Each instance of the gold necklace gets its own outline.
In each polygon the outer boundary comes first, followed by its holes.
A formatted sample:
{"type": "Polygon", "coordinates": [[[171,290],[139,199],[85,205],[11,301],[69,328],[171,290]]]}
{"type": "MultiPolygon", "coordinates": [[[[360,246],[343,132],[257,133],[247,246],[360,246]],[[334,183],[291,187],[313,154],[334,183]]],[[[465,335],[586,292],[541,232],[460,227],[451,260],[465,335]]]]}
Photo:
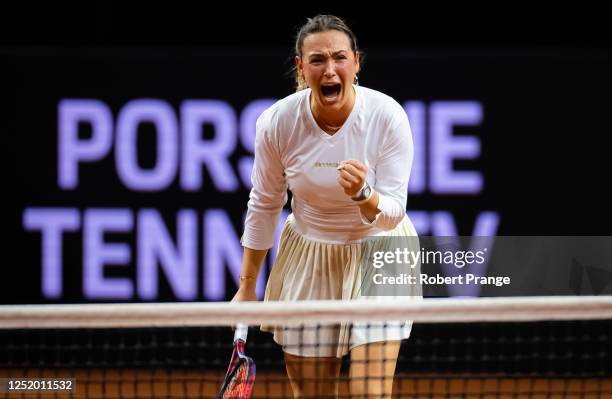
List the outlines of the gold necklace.
{"type": "Polygon", "coordinates": [[[340,125],[331,125],[326,122],[321,118],[317,120],[317,118],[315,118],[315,119],[320,126],[324,131],[330,131],[335,132],[341,129],[344,123],[343,121],[340,125]]]}
{"type": "Polygon", "coordinates": [[[328,130],[336,132],[336,131],[340,130],[343,125],[344,124],[342,124],[338,126],[334,126],[326,124],[328,123],[322,122],[325,128],[323,130],[327,131],[328,130]]]}

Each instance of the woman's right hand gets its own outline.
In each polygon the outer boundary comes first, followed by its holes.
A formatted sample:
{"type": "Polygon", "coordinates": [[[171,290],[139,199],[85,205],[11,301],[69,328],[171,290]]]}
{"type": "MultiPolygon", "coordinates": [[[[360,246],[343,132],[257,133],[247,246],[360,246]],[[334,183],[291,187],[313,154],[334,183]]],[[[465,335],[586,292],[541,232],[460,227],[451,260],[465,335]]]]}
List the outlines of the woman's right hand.
{"type": "Polygon", "coordinates": [[[256,301],[258,300],[256,292],[256,289],[254,285],[252,286],[242,285],[238,290],[230,302],[252,301],[256,301]]]}
{"type": "Polygon", "coordinates": [[[230,302],[251,301],[257,301],[256,286],[259,271],[268,250],[258,250],[244,247],[243,262],[242,270],[239,280],[239,288],[238,290],[230,302]]]}

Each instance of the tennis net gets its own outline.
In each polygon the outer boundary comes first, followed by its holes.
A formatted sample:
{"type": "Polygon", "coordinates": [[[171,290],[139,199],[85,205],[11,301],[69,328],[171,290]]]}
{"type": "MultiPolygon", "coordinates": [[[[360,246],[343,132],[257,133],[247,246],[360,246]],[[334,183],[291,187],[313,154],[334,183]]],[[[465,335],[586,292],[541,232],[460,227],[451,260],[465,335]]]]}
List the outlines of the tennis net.
{"type": "Polygon", "coordinates": [[[0,397],[147,398],[216,398],[224,379],[233,349],[233,326],[242,323],[249,325],[246,353],[257,364],[252,398],[291,398],[298,390],[305,397],[482,398],[612,398],[612,297],[593,297],[436,298],[419,301],[318,301],[282,302],[46,305],[0,305],[0,381],[4,392],[0,397]],[[399,328],[406,328],[403,320],[414,320],[410,337],[395,348],[393,339],[399,328]],[[275,343],[272,334],[260,331],[259,325],[274,327],[284,346],[275,343]],[[53,389],[52,381],[71,380],[73,390],[53,389]],[[284,358],[284,351],[301,357],[284,358]],[[340,358],[334,356],[350,350],[350,355],[340,358]],[[384,389],[392,385],[392,396],[384,389]],[[293,378],[288,378],[288,365],[293,378]]]}

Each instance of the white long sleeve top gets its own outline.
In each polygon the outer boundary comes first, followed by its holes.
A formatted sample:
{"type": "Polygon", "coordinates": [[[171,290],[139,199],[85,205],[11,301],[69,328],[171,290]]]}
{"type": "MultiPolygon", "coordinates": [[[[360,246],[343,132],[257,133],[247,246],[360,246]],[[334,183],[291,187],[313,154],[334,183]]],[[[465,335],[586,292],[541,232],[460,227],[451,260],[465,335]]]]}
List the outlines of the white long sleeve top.
{"type": "Polygon", "coordinates": [[[414,153],[411,131],[406,113],[396,101],[383,93],[360,86],[354,86],[356,91],[355,104],[347,120],[335,134],[329,135],[317,125],[310,107],[310,89],[299,91],[277,102],[261,114],[256,123],[255,156],[252,174],[252,185],[243,235],[241,241],[243,246],[254,249],[267,249],[273,246],[274,234],[281,210],[287,199],[287,188],[292,192],[291,206],[297,232],[307,238],[330,243],[356,243],[363,237],[394,229],[406,215],[407,188],[414,153]],[[371,223],[361,214],[359,206],[344,193],[337,180],[339,161],[353,159],[363,162],[368,168],[366,180],[379,195],[378,214],[371,223]]]}

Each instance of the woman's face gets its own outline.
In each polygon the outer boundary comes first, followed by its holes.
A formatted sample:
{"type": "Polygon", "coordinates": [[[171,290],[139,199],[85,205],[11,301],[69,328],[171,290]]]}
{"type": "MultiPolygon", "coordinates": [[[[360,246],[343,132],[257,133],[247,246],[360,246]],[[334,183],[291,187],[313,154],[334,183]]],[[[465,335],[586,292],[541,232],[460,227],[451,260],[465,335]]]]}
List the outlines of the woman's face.
{"type": "Polygon", "coordinates": [[[312,90],[313,99],[322,107],[329,110],[339,110],[349,101],[353,98],[352,85],[356,75],[359,71],[359,56],[352,51],[348,35],[340,31],[331,30],[308,35],[304,40],[302,48],[302,57],[296,56],[296,65],[298,71],[312,90]]]}

